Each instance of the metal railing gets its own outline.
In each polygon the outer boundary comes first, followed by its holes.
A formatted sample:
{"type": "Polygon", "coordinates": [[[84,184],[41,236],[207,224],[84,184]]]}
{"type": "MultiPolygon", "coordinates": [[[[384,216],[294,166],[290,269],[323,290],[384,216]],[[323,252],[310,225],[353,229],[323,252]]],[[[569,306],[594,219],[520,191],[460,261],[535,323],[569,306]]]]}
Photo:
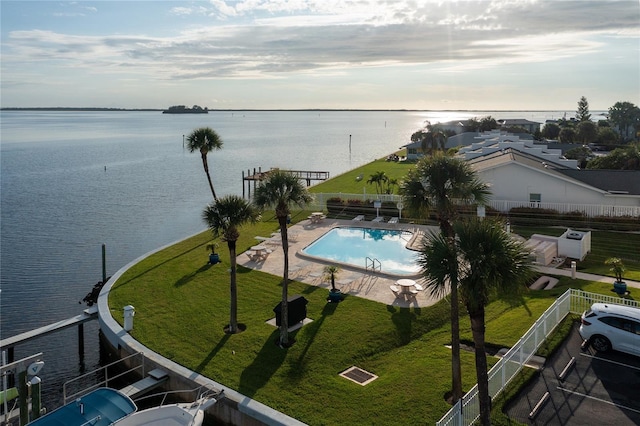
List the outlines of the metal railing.
{"type": "Polygon", "coordinates": [[[374,258],[366,257],[365,262],[365,270],[370,270],[374,272],[378,271],[379,273],[381,270],[381,262],[376,258],[374,258]]]}
{"type": "Polygon", "coordinates": [[[112,382],[122,377],[131,373],[144,377],[145,373],[145,366],[144,362],[145,358],[143,352],[138,352],[118,360],[65,382],[63,385],[63,400],[64,405],[73,400],[91,391],[100,387],[107,386],[112,382]],[[110,375],[110,370],[118,370],[115,374],[110,375]],[[101,380],[95,379],[102,376],[101,380]],[[71,393],[69,389],[74,389],[71,393]]]}
{"type": "MultiPolygon", "coordinates": [[[[495,398],[522,369],[528,362],[548,336],[569,313],[580,314],[594,303],[624,304],[630,306],[638,307],[639,303],[633,300],[569,289],[556,300],[538,319],[533,325],[505,355],[488,372],[490,398],[495,398]]],[[[480,415],[477,384],[436,423],[437,426],[465,426],[473,424],[480,415]]]]}

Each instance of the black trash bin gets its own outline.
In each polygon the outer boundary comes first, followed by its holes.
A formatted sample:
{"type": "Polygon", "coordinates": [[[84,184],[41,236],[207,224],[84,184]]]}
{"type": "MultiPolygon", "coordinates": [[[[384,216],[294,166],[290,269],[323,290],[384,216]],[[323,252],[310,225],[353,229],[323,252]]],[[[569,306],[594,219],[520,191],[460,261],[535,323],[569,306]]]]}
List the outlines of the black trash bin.
{"type": "MultiPolygon", "coordinates": [[[[306,318],[307,313],[306,308],[308,301],[307,299],[300,295],[295,295],[288,298],[288,325],[289,327],[302,321],[306,318]]],[[[281,325],[282,307],[282,302],[280,302],[272,309],[275,314],[276,322],[277,327],[281,325]]]]}

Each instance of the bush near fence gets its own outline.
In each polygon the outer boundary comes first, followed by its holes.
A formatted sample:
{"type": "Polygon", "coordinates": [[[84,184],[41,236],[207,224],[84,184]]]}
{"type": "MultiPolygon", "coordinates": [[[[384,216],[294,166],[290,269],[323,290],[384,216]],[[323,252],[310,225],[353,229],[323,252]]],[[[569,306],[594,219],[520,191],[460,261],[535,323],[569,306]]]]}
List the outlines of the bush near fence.
{"type": "MultiPolygon", "coordinates": [[[[336,216],[354,216],[362,214],[366,216],[376,215],[376,210],[373,202],[377,200],[345,199],[338,197],[333,197],[326,200],[326,208],[329,215],[336,216]]],[[[379,211],[381,216],[390,217],[398,216],[399,212],[395,201],[382,201],[379,211]]],[[[456,205],[458,215],[462,217],[473,217],[477,216],[477,205],[456,205]]],[[[505,216],[499,211],[489,206],[485,206],[485,215],[488,217],[500,217],[505,216]]],[[[437,216],[434,208],[425,220],[430,221],[437,221],[437,216]]]]}
{"type": "MultiPolygon", "coordinates": [[[[350,199],[344,200],[339,197],[334,197],[326,200],[326,207],[329,215],[336,216],[346,215],[347,216],[367,215],[371,216],[377,214],[373,204],[375,200],[368,200],[364,201],[356,199],[350,199]]],[[[398,216],[398,210],[395,202],[383,201],[379,210],[380,215],[389,217],[398,216]]]]}
{"type": "Polygon", "coordinates": [[[640,229],[640,217],[622,216],[601,216],[589,217],[584,212],[578,211],[573,211],[562,213],[556,210],[533,207],[514,207],[509,210],[509,219],[512,224],[523,226],[545,226],[552,222],[556,225],[571,228],[587,228],[603,230],[630,231],[640,229]]]}

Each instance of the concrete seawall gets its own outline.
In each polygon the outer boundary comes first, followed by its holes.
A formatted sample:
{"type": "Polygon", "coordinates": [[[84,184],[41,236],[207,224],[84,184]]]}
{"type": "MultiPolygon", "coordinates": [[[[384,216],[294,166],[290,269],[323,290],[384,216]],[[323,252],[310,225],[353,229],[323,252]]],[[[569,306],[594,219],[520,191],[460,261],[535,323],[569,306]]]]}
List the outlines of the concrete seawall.
{"type": "Polygon", "coordinates": [[[148,371],[157,368],[167,371],[169,378],[166,387],[171,390],[193,389],[200,386],[224,390],[224,397],[206,411],[222,423],[233,425],[259,426],[264,425],[284,425],[301,426],[305,424],[227,387],[178,364],[149,349],[133,338],[113,317],[109,308],[108,301],[109,293],[114,283],[130,268],[145,258],[178,242],[174,242],[150,252],[136,259],[117,271],[104,286],[98,298],[98,317],[103,338],[103,343],[109,346],[109,350],[121,358],[135,353],[142,352],[145,359],[145,365],[148,371]]]}

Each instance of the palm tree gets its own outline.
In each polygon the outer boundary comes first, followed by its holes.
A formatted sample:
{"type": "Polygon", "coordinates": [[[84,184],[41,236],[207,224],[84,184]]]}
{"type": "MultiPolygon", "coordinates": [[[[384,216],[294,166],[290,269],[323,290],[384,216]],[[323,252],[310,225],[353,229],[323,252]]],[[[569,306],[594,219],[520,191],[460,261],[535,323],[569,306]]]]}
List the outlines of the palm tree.
{"type": "Polygon", "coordinates": [[[447,138],[443,130],[439,126],[435,125],[428,125],[428,132],[422,134],[421,143],[421,148],[424,155],[431,155],[439,150],[444,150],[445,148],[447,138]]]}
{"type": "Polygon", "coordinates": [[[241,197],[234,195],[229,195],[221,198],[206,207],[202,215],[203,219],[213,234],[214,238],[222,236],[223,241],[226,241],[229,249],[230,259],[230,320],[227,331],[230,335],[238,332],[237,317],[237,294],[236,271],[236,242],[240,236],[238,228],[246,223],[255,223],[259,216],[259,211],[251,204],[241,197]]]}
{"type": "Polygon", "coordinates": [[[295,175],[284,171],[277,170],[269,173],[264,181],[255,189],[254,202],[259,208],[275,207],[275,213],[279,223],[284,257],[284,265],[282,287],[280,338],[279,343],[281,347],[289,347],[288,326],[288,271],[289,267],[288,248],[288,235],[287,220],[290,214],[290,207],[294,205],[303,208],[312,201],[312,197],[306,188],[295,175]]]}
{"type": "MultiPolygon", "coordinates": [[[[457,215],[456,202],[485,204],[490,193],[486,184],[480,181],[474,172],[464,160],[449,156],[442,152],[436,152],[433,156],[422,158],[401,183],[400,190],[405,208],[412,214],[421,217],[427,216],[430,211],[434,211],[438,219],[440,229],[452,245],[455,234],[452,225],[452,221],[457,215]]],[[[451,307],[452,361],[452,397],[454,404],[463,396],[460,360],[459,316],[459,306],[457,286],[457,277],[453,274],[449,283],[451,307]]]]}
{"type": "Polygon", "coordinates": [[[208,153],[214,150],[218,150],[222,148],[223,142],[215,131],[208,127],[203,127],[194,130],[187,138],[187,147],[191,153],[197,150],[200,152],[203,165],[214,200],[217,201],[217,197],[214,189],[210,175],[207,158],[208,153]]]}
{"type": "Polygon", "coordinates": [[[529,252],[522,243],[510,237],[501,224],[488,220],[473,219],[468,221],[455,223],[454,228],[457,237],[452,245],[449,238],[442,233],[432,236],[426,240],[418,260],[432,295],[443,294],[447,281],[459,281],[460,296],[469,314],[475,349],[475,359],[481,424],[490,425],[491,398],[489,394],[487,364],[485,346],[485,308],[494,297],[498,297],[508,299],[519,294],[532,277],[533,270],[529,252]]]}
{"type": "Polygon", "coordinates": [[[331,283],[332,291],[336,291],[337,290],[335,286],[335,279],[336,275],[340,272],[340,268],[338,266],[334,265],[326,265],[323,269],[323,279],[330,279],[331,283]]]}
{"type": "Polygon", "coordinates": [[[378,195],[383,193],[383,189],[384,185],[388,180],[388,178],[385,172],[383,171],[377,171],[371,175],[367,181],[368,184],[375,184],[376,188],[376,192],[378,195]]]}

